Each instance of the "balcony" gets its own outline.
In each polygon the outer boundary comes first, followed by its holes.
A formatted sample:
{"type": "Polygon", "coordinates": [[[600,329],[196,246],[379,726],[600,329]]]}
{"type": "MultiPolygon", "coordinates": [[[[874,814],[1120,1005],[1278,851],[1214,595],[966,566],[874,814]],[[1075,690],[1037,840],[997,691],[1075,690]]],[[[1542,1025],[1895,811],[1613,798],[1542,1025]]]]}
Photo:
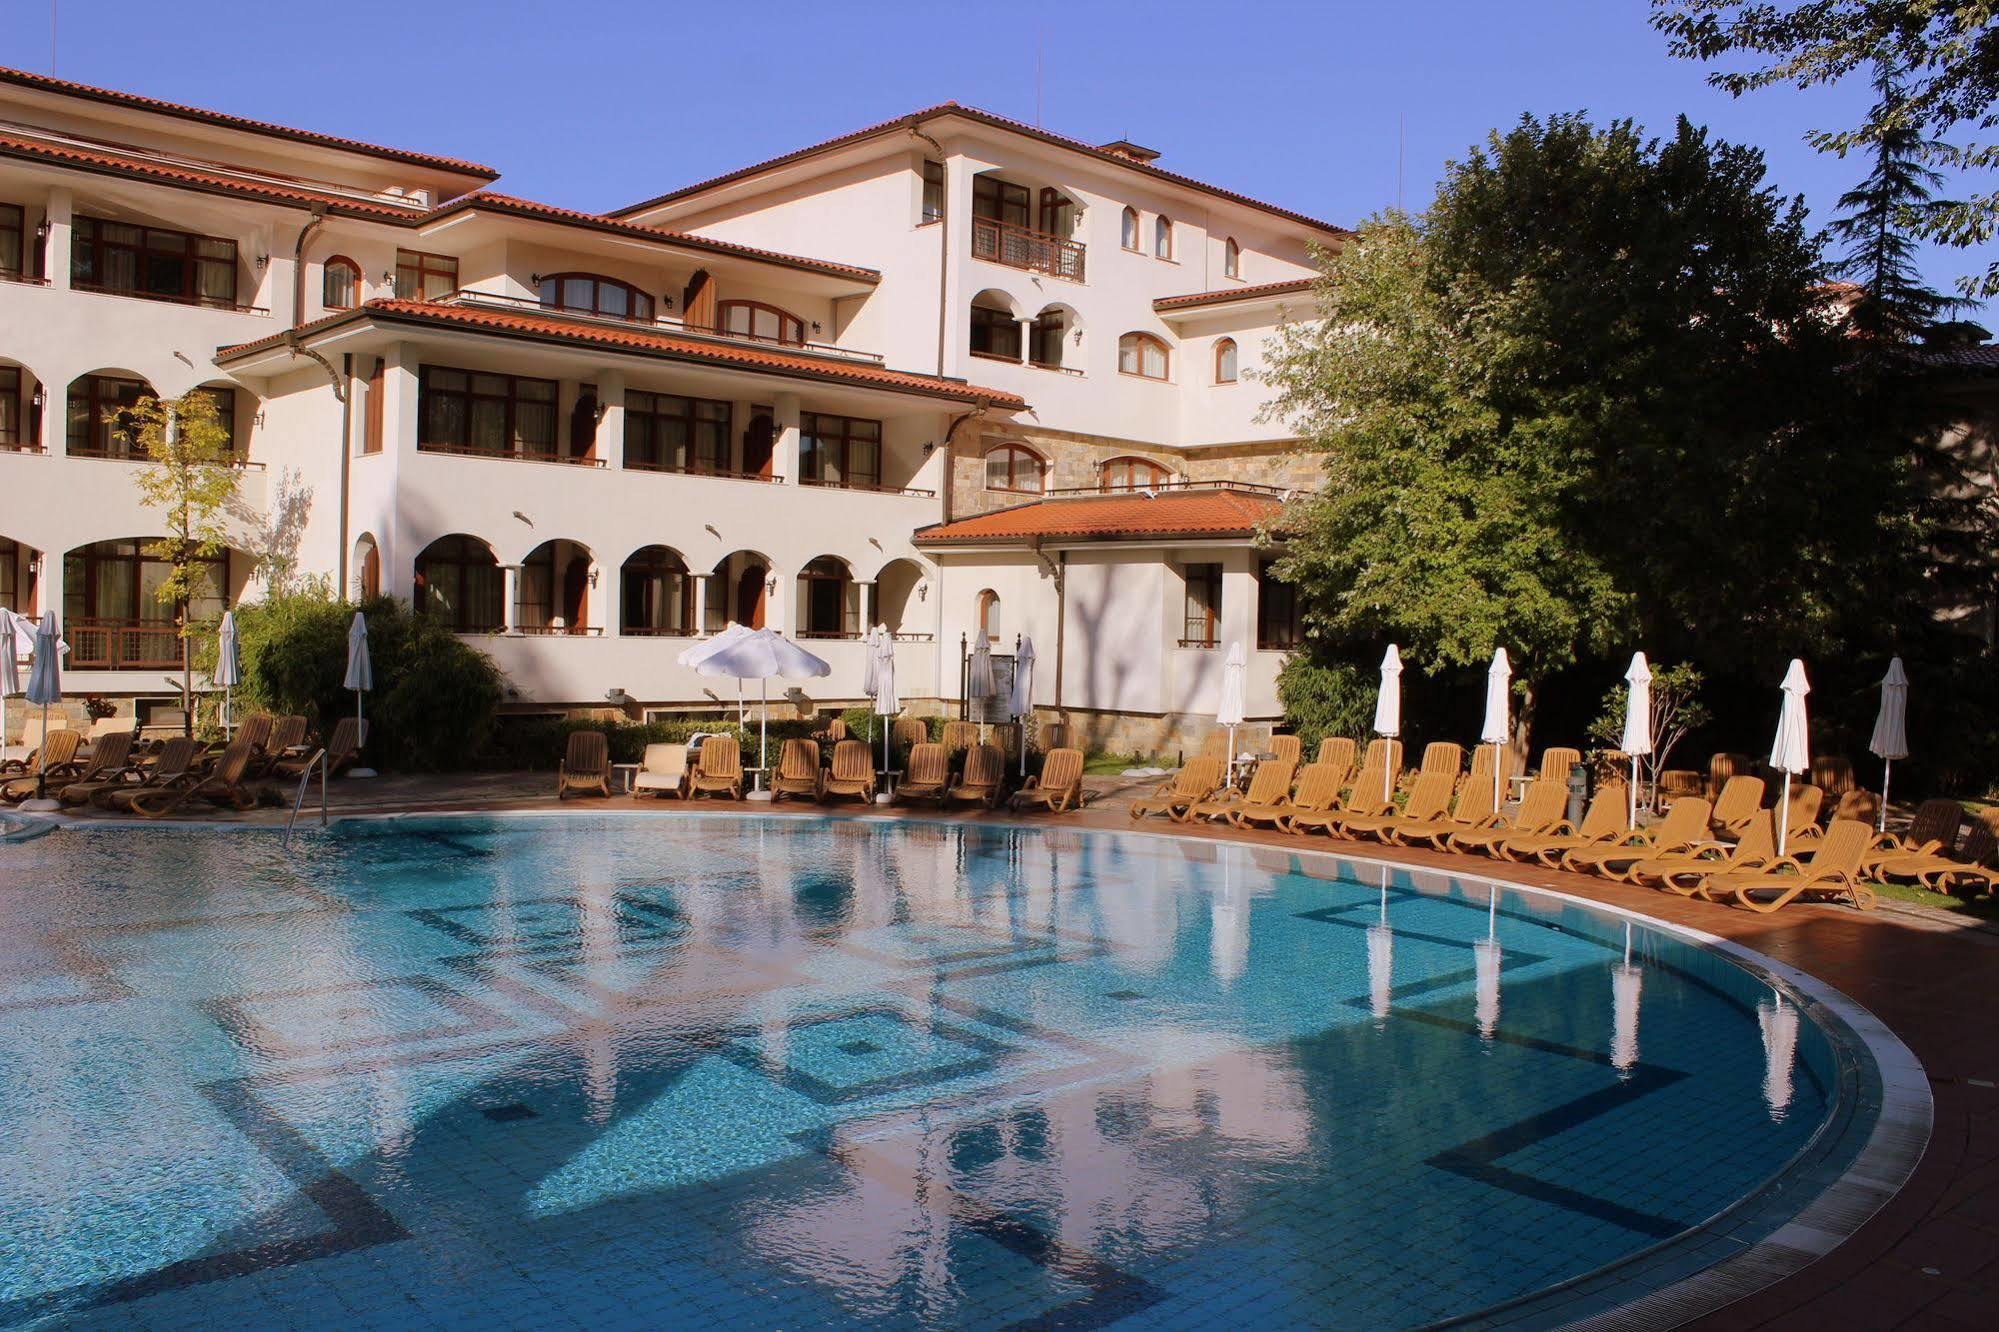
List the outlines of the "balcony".
{"type": "Polygon", "coordinates": [[[1084,281],[1086,246],[1082,243],[995,219],[976,216],[972,219],[972,256],[1021,270],[1043,273],[1078,282],[1084,281]]]}
{"type": "Polygon", "coordinates": [[[436,299],[436,303],[536,315],[571,323],[628,328],[729,343],[749,343],[795,353],[873,365],[884,364],[882,355],[814,341],[795,341],[703,324],[692,324],[674,317],[639,318],[581,311],[544,303],[541,299],[475,289],[459,289],[436,299]]]}
{"type": "Polygon", "coordinates": [[[182,641],[174,625],[125,620],[77,617],[62,626],[70,650],[63,663],[66,670],[178,669],[182,662],[182,641]]]}

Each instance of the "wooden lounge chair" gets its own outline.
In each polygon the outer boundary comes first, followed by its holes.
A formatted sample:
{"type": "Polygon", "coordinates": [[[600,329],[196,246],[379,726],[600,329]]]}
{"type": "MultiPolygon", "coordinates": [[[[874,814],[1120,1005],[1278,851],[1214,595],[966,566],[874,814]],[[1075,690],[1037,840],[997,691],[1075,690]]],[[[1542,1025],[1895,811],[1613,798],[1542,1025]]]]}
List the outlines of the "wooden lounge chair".
{"type": "Polygon", "coordinates": [[[773,804],[787,797],[818,802],[822,793],[822,777],[818,747],[812,739],[791,738],[784,741],[781,747],[778,769],[772,780],[771,789],[773,804]]]}
{"type": "Polygon", "coordinates": [[[1491,826],[1497,823],[1493,785],[1488,777],[1470,776],[1459,784],[1456,799],[1449,812],[1431,820],[1405,818],[1386,830],[1387,839],[1399,845],[1427,845],[1441,850],[1445,841],[1453,834],[1491,826]]]}
{"type": "Polygon", "coordinates": [[[1444,817],[1449,810],[1459,775],[1454,771],[1432,771],[1420,773],[1403,810],[1399,812],[1392,809],[1374,815],[1354,814],[1339,822],[1338,829],[1341,834],[1351,837],[1366,837],[1388,842],[1394,829],[1404,824],[1423,825],[1444,817]]]}
{"type": "Polygon", "coordinates": [[[1782,856],[1761,869],[1711,875],[1701,887],[1701,896],[1763,913],[1773,912],[1799,898],[1846,900],[1861,910],[1873,909],[1876,894],[1863,880],[1862,860],[1874,836],[1872,829],[1859,821],[1841,820],[1833,824],[1820,844],[1806,857],[1782,856]]]}
{"type": "Polygon", "coordinates": [[[1210,798],[1222,781],[1223,759],[1211,756],[1198,756],[1190,760],[1166,783],[1149,795],[1133,799],[1129,808],[1129,816],[1134,820],[1153,814],[1164,814],[1177,823],[1186,821],[1194,806],[1210,798]]]}
{"type": "Polygon", "coordinates": [[[260,798],[260,790],[249,785],[247,778],[254,751],[249,742],[237,741],[228,745],[212,770],[206,776],[193,774],[181,783],[137,788],[122,807],[148,818],[165,817],[198,800],[240,812],[255,808],[260,798]]]}
{"type": "Polygon", "coordinates": [[[1355,740],[1342,736],[1330,736],[1321,740],[1314,763],[1337,768],[1341,779],[1340,784],[1344,786],[1346,777],[1351,774],[1358,750],[1355,740]]]}
{"type": "Polygon", "coordinates": [[[83,737],[79,731],[65,729],[48,731],[38,748],[29,754],[22,768],[22,775],[0,787],[0,798],[11,804],[33,798],[42,785],[44,772],[49,783],[65,784],[78,778],[84,765],[77,757],[83,737]]]}
{"type": "Polygon", "coordinates": [[[944,723],[941,739],[952,767],[956,768],[961,761],[961,755],[978,741],[978,726],[972,722],[961,720],[952,720],[944,723]]]}
{"type": "Polygon", "coordinates": [[[1909,879],[1932,891],[1953,892],[1959,888],[1982,884],[1988,892],[1999,891],[1999,870],[1993,867],[1999,843],[1989,812],[1966,831],[1963,843],[1953,851],[1916,852],[1876,857],[1869,862],[1868,872],[1877,878],[1909,879]]]}
{"type": "Polygon", "coordinates": [[[1946,798],[1935,798],[1921,802],[1915,811],[1907,829],[1900,833],[1883,833],[1874,840],[1872,850],[1878,855],[1882,853],[1923,853],[1940,852],[1955,845],[1964,815],[1963,807],[1958,801],[1946,798]]]}
{"type": "Polygon", "coordinates": [[[811,740],[836,743],[849,737],[849,730],[843,718],[835,716],[822,728],[812,734],[811,740]]]}
{"type": "Polygon", "coordinates": [[[646,746],[639,771],[633,776],[633,793],[634,797],[659,798],[669,796],[685,798],[687,794],[688,770],[688,746],[684,743],[654,743],[646,746]]]}
{"type": "Polygon", "coordinates": [[[284,760],[297,757],[296,753],[305,743],[308,727],[305,716],[293,714],[275,719],[262,745],[262,752],[253,759],[253,772],[259,776],[273,775],[276,764],[284,760]]]}
{"type": "Polygon", "coordinates": [[[876,778],[870,746],[860,740],[848,739],[837,742],[834,748],[830,770],[822,784],[822,798],[831,799],[837,797],[855,798],[871,803],[875,794],[876,778]]]}
{"type": "Polygon", "coordinates": [[[1544,750],[1538,774],[1538,778],[1566,783],[1571,769],[1583,761],[1580,751],[1571,747],[1551,747],[1544,750]]]}
{"type": "Polygon", "coordinates": [[[1787,834],[1787,844],[1790,832],[1818,829],[1817,821],[1823,802],[1823,791],[1814,784],[1793,782],[1784,824],[1787,834]]]}
{"type": "Polygon", "coordinates": [[[1337,805],[1322,811],[1296,813],[1289,818],[1285,830],[1295,834],[1304,835],[1315,830],[1336,837],[1345,837],[1346,820],[1358,817],[1376,818],[1393,813],[1395,809],[1392,792],[1384,793],[1382,784],[1383,776],[1381,769],[1364,766],[1351,788],[1337,805]]]}
{"type": "Polygon", "coordinates": [[[929,726],[924,719],[913,717],[900,717],[894,721],[891,732],[891,743],[893,751],[902,758],[906,769],[908,756],[914,747],[929,741],[929,726]]]}
{"type": "Polygon", "coordinates": [[[1209,731],[1204,735],[1195,757],[1214,758],[1226,762],[1229,754],[1230,742],[1227,730],[1219,727],[1209,731]]]}
{"type": "Polygon", "coordinates": [[[1705,798],[1719,804],[1721,792],[1729,780],[1739,775],[1747,775],[1752,763],[1749,756],[1735,753],[1719,752],[1710,757],[1704,791],[1705,798]]]}
{"type": "Polygon", "coordinates": [[[95,791],[137,779],[141,772],[131,761],[131,750],[137,738],[131,731],[123,731],[104,735],[93,747],[93,753],[88,763],[74,780],[67,782],[58,790],[52,787],[50,793],[67,806],[87,804],[95,791]]]}
{"type": "Polygon", "coordinates": [[[20,745],[8,747],[18,756],[0,760],[0,775],[18,775],[32,770],[32,765],[38,762],[39,751],[51,736],[70,731],[66,717],[52,717],[45,724],[39,712],[31,712],[26,720],[20,745]]]}
{"type": "Polygon", "coordinates": [[[1628,829],[1630,788],[1623,783],[1605,783],[1596,790],[1579,826],[1560,818],[1543,833],[1517,835],[1498,840],[1496,847],[1499,857],[1519,862],[1533,861],[1552,868],[1557,867],[1563,855],[1574,849],[1602,845],[1625,834],[1628,829]]]}
{"type": "Polygon", "coordinates": [[[1463,770],[1463,747],[1453,742],[1432,742],[1426,745],[1419,768],[1419,774],[1447,773],[1456,778],[1463,770]]]}
{"type": "MultiPolygon", "coordinates": [[[[354,762],[365,739],[366,730],[360,719],[344,715],[335,725],[325,747],[325,769],[329,776],[336,775],[354,762]]],[[[276,760],[268,770],[273,777],[287,778],[300,776],[311,762],[311,752],[302,752],[276,760]]]]}
{"type": "Polygon", "coordinates": [[[742,798],[743,775],[739,742],[734,735],[710,735],[705,737],[698,751],[695,767],[689,778],[691,796],[710,794],[738,800],[742,798]]]}
{"type": "Polygon", "coordinates": [[[1481,744],[1474,747],[1469,774],[1484,781],[1488,786],[1493,785],[1493,770],[1496,759],[1500,769],[1499,785],[1503,793],[1507,789],[1518,765],[1514,752],[1509,746],[1498,746],[1490,744],[1481,744]]]}
{"type": "Polygon", "coordinates": [[[1229,814],[1230,821],[1240,828],[1265,823],[1287,831],[1290,817],[1299,813],[1316,813],[1332,808],[1337,801],[1344,772],[1335,763],[1314,763],[1298,771],[1296,793],[1266,805],[1247,800],[1229,814]]]}
{"type": "Polygon", "coordinates": [[[1006,756],[999,747],[985,743],[968,751],[962,778],[945,792],[941,803],[959,802],[982,805],[988,808],[996,807],[1002,797],[1006,768],[1006,756]]]}
{"type": "MultiPolygon", "coordinates": [[[[1462,854],[1477,851],[1495,856],[1510,839],[1547,835],[1562,825],[1567,796],[1566,784],[1542,779],[1530,784],[1512,818],[1505,820],[1495,817],[1482,826],[1472,826],[1453,830],[1440,840],[1443,849],[1462,854]]],[[[1489,793],[1489,783],[1475,779],[1472,785],[1485,785],[1489,793]]]]}
{"type": "Polygon", "coordinates": [[[1723,783],[1713,804],[1712,825],[1715,836],[1723,840],[1737,840],[1763,808],[1765,785],[1761,778],[1748,775],[1737,775],[1729,778],[1723,783]]]}
{"type": "Polygon", "coordinates": [[[897,803],[909,803],[921,800],[934,800],[942,805],[951,783],[948,752],[941,743],[924,742],[918,744],[911,750],[903,777],[894,794],[897,803]]]}
{"type": "Polygon", "coordinates": [[[1559,867],[1572,872],[1589,872],[1620,880],[1627,880],[1631,866],[1640,860],[1689,851],[1712,841],[1709,824],[1712,807],[1706,800],[1682,799],[1669,807],[1664,818],[1656,825],[1634,829],[1601,845],[1575,848],[1563,853],[1559,867]]]}
{"type": "Polygon", "coordinates": [[[1853,764],[1847,758],[1835,755],[1814,757],[1811,770],[1811,782],[1837,801],[1857,787],[1853,764]]]}
{"type": "Polygon", "coordinates": [[[1289,760],[1295,768],[1302,761],[1302,743],[1299,737],[1294,734],[1273,734],[1269,739],[1269,751],[1279,760],[1289,760]]]}
{"type": "Polygon", "coordinates": [[[1295,760],[1279,758],[1258,761],[1247,792],[1225,790],[1194,805],[1188,813],[1187,821],[1196,818],[1228,821],[1236,810],[1252,805],[1268,805],[1282,801],[1289,796],[1296,770],[1295,760]]]}
{"type": "Polygon", "coordinates": [[[571,733],[568,738],[565,755],[559,766],[557,796],[559,801],[572,791],[588,793],[593,792],[607,797],[611,795],[608,738],[603,731],[583,730],[571,733]]]}
{"type": "Polygon", "coordinates": [[[1709,877],[1715,874],[1762,868],[1775,858],[1775,826],[1771,811],[1762,810],[1735,844],[1711,843],[1680,852],[1641,860],[1630,866],[1627,881],[1662,888],[1684,896],[1696,895],[1709,877]]]}
{"type": "Polygon", "coordinates": [[[1043,805],[1050,813],[1060,813],[1081,806],[1083,798],[1082,784],[1084,757],[1080,750],[1072,748],[1059,748],[1047,752],[1040,774],[1030,777],[1028,784],[1012,796],[1009,808],[1020,809],[1032,805],[1043,805]]]}
{"type": "MultiPolygon", "coordinates": [[[[1372,770],[1376,781],[1381,780],[1382,771],[1386,771],[1392,784],[1400,784],[1403,756],[1403,749],[1401,740],[1377,737],[1369,742],[1358,765],[1361,774],[1372,770]]],[[[1363,783],[1358,772],[1353,783],[1357,789],[1363,783]]]]}
{"type": "Polygon", "coordinates": [[[172,788],[200,775],[202,770],[198,761],[199,745],[192,737],[177,736],[166,741],[149,765],[141,770],[137,780],[104,784],[98,789],[88,793],[89,802],[97,808],[115,810],[125,808],[130,798],[147,789],[172,788]]]}
{"type": "Polygon", "coordinates": [[[254,765],[267,750],[267,744],[275,723],[275,718],[267,712],[256,712],[237,725],[232,739],[248,741],[251,746],[254,765]]]}

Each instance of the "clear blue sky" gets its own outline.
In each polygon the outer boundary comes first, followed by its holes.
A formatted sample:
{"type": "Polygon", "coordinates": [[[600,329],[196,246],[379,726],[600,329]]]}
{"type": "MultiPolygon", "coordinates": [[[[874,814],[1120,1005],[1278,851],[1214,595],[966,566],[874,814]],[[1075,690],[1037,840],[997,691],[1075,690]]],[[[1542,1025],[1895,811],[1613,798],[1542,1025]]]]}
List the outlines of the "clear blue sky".
{"type": "MultiPolygon", "coordinates": [[[[177,21],[160,0],[58,0],[57,72],[65,77],[305,127],[484,161],[503,171],[502,189],[566,206],[604,210],[947,98],[1031,121],[1037,120],[1036,52],[1040,51],[1039,123],[1093,143],[1126,136],[1163,152],[1162,166],[1336,222],[1354,222],[1397,198],[1398,124],[1406,125],[1403,196],[1413,208],[1426,200],[1444,163],[1520,113],[1585,109],[1600,121],[1625,116],[1663,132],[1682,111],[1722,137],[1763,147],[1780,188],[1804,195],[1819,223],[1862,168],[1813,153],[1800,139],[1808,128],[1848,124],[1868,99],[1864,87],[1801,94],[1777,89],[1736,101],[1705,86],[1701,68],[1669,58],[1641,0],[1413,0],[1263,4],[1250,0],[1022,0],[1009,4],[663,0],[349,0],[333,9],[245,0],[202,0],[198,22],[177,21]]],[[[48,70],[47,0],[0,4],[0,63],[48,70]]],[[[1928,252],[1925,271],[1938,287],[1985,264],[1976,252],[1928,252]]]]}

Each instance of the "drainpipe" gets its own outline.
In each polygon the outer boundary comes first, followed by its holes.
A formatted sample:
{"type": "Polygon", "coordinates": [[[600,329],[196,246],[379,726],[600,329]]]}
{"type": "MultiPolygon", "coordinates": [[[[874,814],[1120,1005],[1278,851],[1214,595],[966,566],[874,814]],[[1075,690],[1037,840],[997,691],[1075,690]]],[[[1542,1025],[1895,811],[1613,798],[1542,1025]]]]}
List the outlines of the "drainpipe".
{"type": "MultiPolygon", "coordinates": [[[[951,212],[949,202],[947,172],[942,213],[937,224],[939,232],[939,263],[936,374],[941,377],[945,374],[946,339],[948,324],[947,292],[948,286],[949,243],[951,212]]],[[[911,135],[929,145],[936,155],[940,166],[945,166],[946,154],[941,144],[916,125],[911,125],[909,131],[911,135]]],[[[947,507],[946,520],[950,516],[947,507]]]]}
{"type": "Polygon", "coordinates": [[[303,257],[308,240],[324,222],[327,205],[323,202],[315,202],[311,207],[311,218],[301,229],[294,245],[294,258],[291,326],[296,329],[303,321],[304,272],[303,257]]]}
{"type": "Polygon", "coordinates": [[[312,204],[310,219],[301,229],[295,241],[292,293],[292,324],[284,333],[285,344],[291,355],[313,360],[327,376],[337,401],[341,404],[340,465],[338,580],[335,588],[344,596],[347,582],[348,564],[347,530],[349,519],[349,442],[351,426],[351,403],[345,386],[352,367],[351,354],[344,356],[342,368],[337,370],[323,355],[302,345],[298,331],[303,323],[305,276],[303,257],[308,241],[325,220],[326,206],[322,201],[312,204]]]}

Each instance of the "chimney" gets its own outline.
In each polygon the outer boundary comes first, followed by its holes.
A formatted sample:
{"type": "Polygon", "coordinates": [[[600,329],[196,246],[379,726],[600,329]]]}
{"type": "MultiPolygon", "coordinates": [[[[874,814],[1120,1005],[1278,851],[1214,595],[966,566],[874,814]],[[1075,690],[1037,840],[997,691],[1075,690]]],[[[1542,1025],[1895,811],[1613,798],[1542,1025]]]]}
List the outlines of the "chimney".
{"type": "Polygon", "coordinates": [[[1125,139],[1120,139],[1100,146],[1099,151],[1142,164],[1151,164],[1161,155],[1158,151],[1147,148],[1125,139]]]}

